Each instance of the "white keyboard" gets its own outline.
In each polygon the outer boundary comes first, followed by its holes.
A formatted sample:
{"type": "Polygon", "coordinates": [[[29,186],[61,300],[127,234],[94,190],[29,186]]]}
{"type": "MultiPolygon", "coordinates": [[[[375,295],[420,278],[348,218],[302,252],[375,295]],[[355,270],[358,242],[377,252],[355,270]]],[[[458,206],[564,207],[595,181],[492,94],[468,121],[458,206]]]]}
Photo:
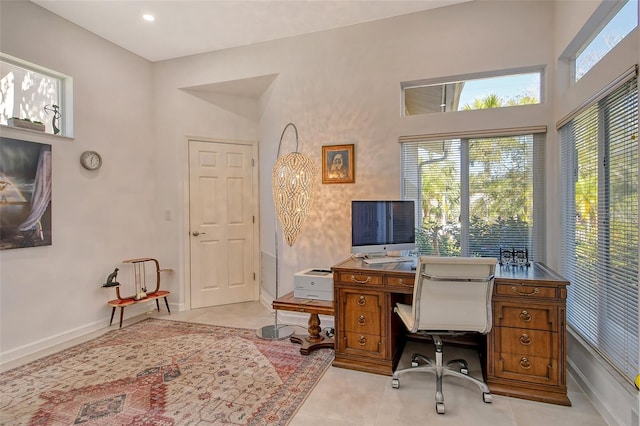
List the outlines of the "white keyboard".
{"type": "Polygon", "coordinates": [[[362,260],[367,264],[380,264],[393,263],[408,262],[412,262],[416,259],[414,257],[394,256],[379,256],[381,257],[367,258],[362,260]]]}

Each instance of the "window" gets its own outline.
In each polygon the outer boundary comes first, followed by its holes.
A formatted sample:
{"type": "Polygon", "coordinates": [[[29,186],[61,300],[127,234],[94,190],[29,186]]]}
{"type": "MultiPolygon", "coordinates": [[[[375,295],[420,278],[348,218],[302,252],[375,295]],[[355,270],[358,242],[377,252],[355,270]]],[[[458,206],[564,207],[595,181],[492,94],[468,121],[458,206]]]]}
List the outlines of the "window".
{"type": "Polygon", "coordinates": [[[638,229],[638,96],[636,71],[632,70],[628,78],[622,80],[621,87],[612,87],[602,99],[594,101],[560,128],[562,181],[561,271],[571,283],[568,289],[567,310],[568,324],[574,329],[624,376],[631,382],[638,372],[638,229]]]}
{"type": "Polygon", "coordinates": [[[526,248],[532,261],[540,252],[544,231],[542,207],[544,167],[544,128],[537,128],[534,132],[522,133],[517,129],[502,135],[475,136],[446,138],[414,137],[402,138],[402,198],[415,200],[417,208],[416,229],[416,249],[422,254],[477,256],[500,256],[500,248],[522,250],[526,248]]]}
{"type": "Polygon", "coordinates": [[[11,119],[26,119],[32,122],[44,123],[45,133],[66,135],[71,136],[71,130],[67,124],[71,122],[69,115],[71,110],[65,102],[65,90],[70,90],[71,81],[69,77],[62,75],[5,55],[0,54],[0,124],[8,125],[11,119]]]}
{"type": "Polygon", "coordinates": [[[573,62],[573,67],[574,81],[578,81],[627,35],[638,26],[638,0],[628,0],[613,16],[609,16],[605,23],[606,25],[578,51],[573,62]]]}
{"type": "Polygon", "coordinates": [[[404,106],[403,115],[407,116],[431,113],[496,108],[532,104],[537,104],[541,102],[541,84],[542,70],[538,70],[531,72],[510,73],[505,75],[494,75],[483,78],[462,78],[457,81],[441,82],[407,82],[401,84],[404,106]]]}

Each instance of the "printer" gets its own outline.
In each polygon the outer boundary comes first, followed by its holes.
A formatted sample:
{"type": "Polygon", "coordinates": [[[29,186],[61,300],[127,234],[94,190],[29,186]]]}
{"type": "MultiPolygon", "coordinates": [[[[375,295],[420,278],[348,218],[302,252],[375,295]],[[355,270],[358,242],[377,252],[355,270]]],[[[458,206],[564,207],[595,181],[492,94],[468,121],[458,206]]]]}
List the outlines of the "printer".
{"type": "Polygon", "coordinates": [[[298,298],[302,298],[331,301],[333,300],[333,275],[331,269],[317,268],[310,268],[294,274],[294,297],[298,298]]]}

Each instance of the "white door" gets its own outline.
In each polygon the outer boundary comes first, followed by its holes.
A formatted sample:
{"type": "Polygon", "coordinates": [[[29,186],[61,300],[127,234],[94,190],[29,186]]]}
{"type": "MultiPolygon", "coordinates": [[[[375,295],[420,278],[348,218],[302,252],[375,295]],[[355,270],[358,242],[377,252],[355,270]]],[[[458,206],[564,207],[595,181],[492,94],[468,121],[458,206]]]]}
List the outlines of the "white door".
{"type": "Polygon", "coordinates": [[[254,240],[254,228],[253,147],[247,144],[215,142],[206,142],[189,140],[190,186],[189,190],[190,228],[190,252],[191,308],[221,305],[255,300],[257,292],[257,285],[254,273],[254,252],[256,244],[254,240]]]}

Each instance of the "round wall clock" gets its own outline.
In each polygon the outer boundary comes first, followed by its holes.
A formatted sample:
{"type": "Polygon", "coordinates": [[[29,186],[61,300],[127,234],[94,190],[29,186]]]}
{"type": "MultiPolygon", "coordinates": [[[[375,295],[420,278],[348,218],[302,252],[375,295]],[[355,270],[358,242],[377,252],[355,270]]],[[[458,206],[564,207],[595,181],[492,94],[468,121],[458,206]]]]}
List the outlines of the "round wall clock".
{"type": "Polygon", "coordinates": [[[81,154],[80,158],[80,162],[83,167],[88,170],[96,170],[100,168],[102,164],[102,159],[100,155],[94,151],[86,151],[81,154]]]}

